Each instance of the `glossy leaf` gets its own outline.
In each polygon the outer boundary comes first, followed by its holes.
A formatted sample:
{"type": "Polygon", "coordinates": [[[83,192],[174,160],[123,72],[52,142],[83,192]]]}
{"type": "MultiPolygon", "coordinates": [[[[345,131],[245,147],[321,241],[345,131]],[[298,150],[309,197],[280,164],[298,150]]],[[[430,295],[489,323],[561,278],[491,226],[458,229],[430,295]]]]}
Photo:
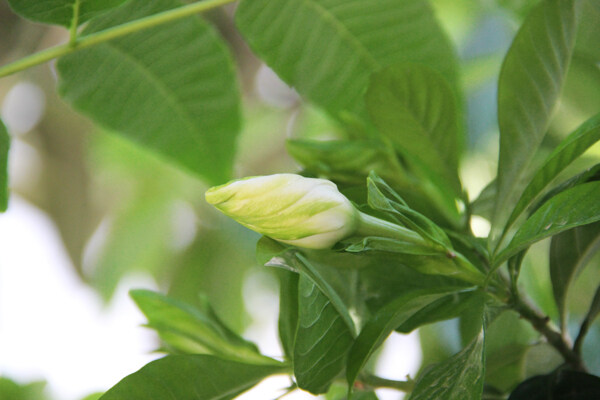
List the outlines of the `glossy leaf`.
{"type": "MultiPolygon", "coordinates": [[[[56,24],[68,27],[72,24],[74,13],[74,6],[77,0],[8,0],[9,5],[16,13],[25,18],[38,22],[50,24],[56,24]]],[[[78,24],[81,24],[100,14],[120,5],[126,0],[79,0],[79,4],[78,24]]]]}
{"type": "MultiPolygon", "coordinates": [[[[60,59],[58,65],[60,79],[59,90],[62,96],[78,110],[102,125],[160,154],[198,174],[212,184],[221,183],[229,178],[233,159],[235,138],[239,129],[239,97],[232,60],[223,42],[209,25],[198,17],[193,16],[176,22],[149,29],[85,49],[60,59]]],[[[178,3],[173,0],[134,1],[89,23],[83,33],[90,33],[175,7],[178,3]]]]}
{"type": "Polygon", "coordinates": [[[600,222],[599,222],[575,228],[561,233],[553,237],[550,246],[550,273],[554,295],[562,323],[566,323],[566,315],[567,309],[566,305],[567,295],[570,285],[595,254],[600,248],[600,222]]]}
{"type": "Polygon", "coordinates": [[[409,162],[437,185],[449,192],[450,197],[460,195],[460,184],[457,174],[459,151],[459,144],[457,118],[457,106],[451,88],[440,75],[424,66],[416,64],[402,64],[387,68],[373,75],[365,97],[368,112],[378,129],[393,143],[395,147],[409,162]]]}
{"type": "Polygon", "coordinates": [[[579,185],[564,191],[551,198],[532,215],[519,229],[506,249],[499,254],[494,261],[495,266],[536,242],[545,238],[575,227],[592,223],[600,219],[600,182],[596,181],[579,185]]]}
{"type": "Polygon", "coordinates": [[[521,196],[507,222],[507,228],[531,205],[536,198],[559,173],[566,167],[600,139],[600,114],[597,114],[583,124],[567,137],[550,155],[539,169],[526,188],[521,196]]]}
{"type": "Polygon", "coordinates": [[[8,158],[10,143],[10,138],[5,126],[0,119],[0,212],[6,211],[8,204],[8,199],[9,195],[8,190],[8,158]]]}
{"type": "Polygon", "coordinates": [[[541,2],[534,8],[519,30],[505,58],[500,74],[498,88],[498,116],[500,132],[500,152],[498,170],[498,192],[493,223],[495,230],[501,230],[519,196],[530,171],[528,167],[544,137],[561,91],[574,47],[576,28],[576,12],[577,0],[549,0],[541,2]]]}
{"type": "Polygon", "coordinates": [[[126,377],[105,393],[100,399],[107,400],[228,400],[251,388],[267,376],[284,372],[284,368],[281,364],[268,366],[247,364],[223,359],[209,355],[179,355],[169,356],[149,363],[138,371],[126,377]]]}
{"type": "Polygon", "coordinates": [[[460,289],[449,287],[445,288],[413,291],[401,295],[391,302],[382,308],[366,322],[349,353],[346,377],[349,384],[351,386],[371,355],[395,329],[403,324],[421,310],[427,306],[452,292],[455,292],[460,289]]]}
{"type": "Polygon", "coordinates": [[[155,292],[144,290],[133,290],[130,294],[138,306],[148,319],[148,326],[156,330],[163,340],[176,351],[188,353],[209,353],[232,359],[259,364],[270,363],[275,361],[261,355],[254,344],[245,340],[228,328],[218,317],[205,299],[203,308],[197,308],[155,292]]]}
{"type": "Polygon", "coordinates": [[[428,2],[420,0],[380,0],[376,2],[367,2],[360,0],[243,0],[236,11],[237,26],[254,52],[270,66],[285,81],[296,89],[299,93],[339,118],[343,110],[364,115],[363,94],[367,87],[370,74],[383,67],[404,61],[418,62],[429,66],[443,75],[448,81],[456,83],[456,59],[449,41],[437,22],[428,2]]]}
{"type": "Polygon", "coordinates": [[[329,300],[307,276],[301,275],[299,282],[299,305],[298,328],[295,341],[293,358],[294,372],[298,386],[303,389],[315,394],[326,393],[333,379],[342,372],[345,366],[346,356],[353,342],[353,334],[337,310],[329,300]]]}

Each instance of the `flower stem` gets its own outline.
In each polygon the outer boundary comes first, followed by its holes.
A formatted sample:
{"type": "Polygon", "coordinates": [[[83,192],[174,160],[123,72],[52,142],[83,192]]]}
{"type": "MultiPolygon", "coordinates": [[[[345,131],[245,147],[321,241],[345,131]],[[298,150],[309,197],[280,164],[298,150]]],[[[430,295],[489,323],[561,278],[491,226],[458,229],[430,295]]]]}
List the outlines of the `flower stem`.
{"type": "Polygon", "coordinates": [[[413,231],[399,225],[359,212],[357,233],[364,236],[377,236],[390,238],[426,247],[433,247],[431,243],[422,238],[420,235],[413,231]]]}
{"type": "Polygon", "coordinates": [[[139,19],[95,33],[83,36],[76,40],[70,39],[68,43],[62,44],[39,52],[11,63],[0,68],[0,77],[8,76],[12,74],[88,47],[136,32],[202,12],[233,2],[234,0],[205,0],[139,19]]]}

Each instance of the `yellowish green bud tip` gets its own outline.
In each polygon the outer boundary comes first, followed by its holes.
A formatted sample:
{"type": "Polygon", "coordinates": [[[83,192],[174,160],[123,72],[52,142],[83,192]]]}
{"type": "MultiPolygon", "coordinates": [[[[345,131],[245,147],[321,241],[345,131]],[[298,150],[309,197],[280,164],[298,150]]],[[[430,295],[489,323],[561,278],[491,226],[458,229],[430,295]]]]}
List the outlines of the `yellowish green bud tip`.
{"type": "Polygon", "coordinates": [[[337,186],[328,180],[304,177],[293,174],[274,174],[276,175],[251,177],[233,181],[223,185],[210,188],[205,195],[206,201],[228,216],[250,229],[279,241],[300,247],[316,249],[325,249],[330,248],[339,241],[353,234],[358,224],[358,212],[346,197],[338,191],[337,186]]]}

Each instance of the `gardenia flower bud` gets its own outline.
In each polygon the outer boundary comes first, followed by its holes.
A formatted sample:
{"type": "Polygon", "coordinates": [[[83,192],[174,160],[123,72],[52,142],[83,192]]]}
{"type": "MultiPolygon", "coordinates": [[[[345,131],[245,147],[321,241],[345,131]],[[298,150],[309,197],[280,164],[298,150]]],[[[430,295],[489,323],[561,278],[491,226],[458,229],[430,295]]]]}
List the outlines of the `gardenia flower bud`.
{"type": "Polygon", "coordinates": [[[339,192],[336,185],[328,180],[304,177],[293,174],[277,174],[268,176],[251,177],[230,182],[224,185],[211,188],[205,194],[206,201],[228,216],[250,229],[279,241],[300,247],[316,249],[326,249],[355,232],[358,222],[358,212],[346,197],[339,192]]]}

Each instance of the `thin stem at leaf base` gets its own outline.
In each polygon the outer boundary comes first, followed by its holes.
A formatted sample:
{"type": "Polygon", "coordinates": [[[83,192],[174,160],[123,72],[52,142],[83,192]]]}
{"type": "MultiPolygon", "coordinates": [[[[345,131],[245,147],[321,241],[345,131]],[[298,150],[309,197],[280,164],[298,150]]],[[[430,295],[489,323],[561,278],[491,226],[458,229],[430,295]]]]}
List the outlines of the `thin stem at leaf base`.
{"type": "MultiPolygon", "coordinates": [[[[236,0],[204,0],[136,20],[101,31],[81,37],[77,40],[50,48],[31,55],[4,66],[0,68],[0,78],[29,68],[88,47],[136,32],[153,27],[222,6],[229,3],[233,3],[236,0]]],[[[75,27],[75,36],[77,27],[75,27]]]]}

